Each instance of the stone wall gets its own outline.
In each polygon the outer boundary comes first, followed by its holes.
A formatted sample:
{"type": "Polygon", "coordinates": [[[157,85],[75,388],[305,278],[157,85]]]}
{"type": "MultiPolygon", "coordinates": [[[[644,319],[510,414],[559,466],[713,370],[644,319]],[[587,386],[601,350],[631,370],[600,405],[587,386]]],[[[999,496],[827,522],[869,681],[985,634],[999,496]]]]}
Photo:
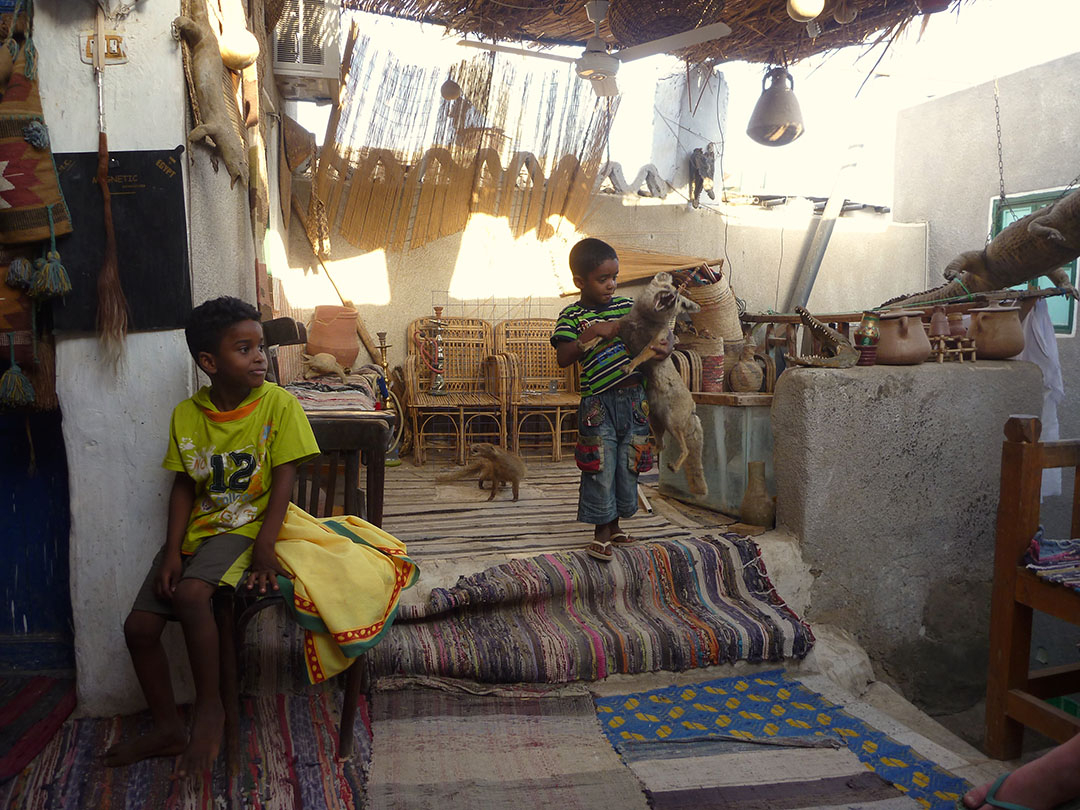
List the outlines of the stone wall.
{"type": "Polygon", "coordinates": [[[778,496],[777,521],[801,539],[803,557],[815,576],[807,619],[839,626],[855,634],[874,662],[879,675],[897,683],[908,697],[932,713],[958,711],[978,702],[985,690],[990,593],[1003,424],[1011,413],[1038,413],[1041,408],[1041,373],[1036,365],[1018,361],[981,361],[977,363],[787,370],[778,380],[772,411],[775,477],[778,496]]]}

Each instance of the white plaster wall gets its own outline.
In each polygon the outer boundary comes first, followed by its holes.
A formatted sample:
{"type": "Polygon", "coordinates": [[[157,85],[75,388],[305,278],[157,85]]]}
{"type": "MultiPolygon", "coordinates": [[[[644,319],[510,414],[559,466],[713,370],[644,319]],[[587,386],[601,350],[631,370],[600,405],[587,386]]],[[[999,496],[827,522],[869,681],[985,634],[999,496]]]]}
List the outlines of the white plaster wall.
{"type": "MultiPolygon", "coordinates": [[[[725,266],[733,270],[733,286],[750,311],[765,311],[782,306],[817,221],[808,202],[802,201],[768,211],[754,206],[729,207],[724,215],[705,207],[695,210],[669,196],[668,201],[598,195],[580,233],[568,229],[542,244],[531,236],[515,241],[506,234],[504,222],[473,216],[466,231],[402,253],[374,252],[362,255],[340,237],[333,238],[327,268],[343,295],[353,300],[371,335],[384,329],[393,348],[388,352],[390,367],[402,363],[406,354],[405,333],[409,321],[430,313],[433,305],[493,296],[496,311],[504,301],[533,297],[529,304],[532,317],[552,317],[575,298],[559,296],[561,282],[569,286],[568,248],[584,234],[607,240],[615,246],[725,259],[725,266]]],[[[857,310],[874,306],[902,292],[922,290],[925,285],[926,225],[901,225],[882,215],[839,217],[810,300],[810,309],[820,312],[857,310]]],[[[317,304],[340,304],[332,285],[313,257],[299,222],[294,220],[290,231],[289,268],[278,273],[288,302],[308,313],[317,304]]],[[[638,285],[626,285],[622,292],[633,297],[638,285]]]]}
{"type": "MultiPolygon", "coordinates": [[[[57,335],[57,379],[69,466],[72,520],[70,555],[79,706],[78,713],[89,716],[131,711],[143,705],[122,637],[122,622],[154,554],[163,542],[170,475],[161,468],[171,408],[194,390],[194,372],[181,329],[128,335],[123,365],[117,374],[103,362],[95,335],[63,334],[57,335]]],[[[179,47],[169,29],[179,10],[179,0],[140,2],[130,16],[114,26],[126,36],[129,63],[108,68],[105,75],[105,115],[110,150],[170,149],[185,141],[187,100],[179,47]]],[[[205,148],[196,146],[192,163],[184,162],[189,191],[190,240],[195,302],[227,292],[254,301],[253,258],[245,188],[229,189],[226,175],[212,173],[205,148]]],[[[78,60],[77,32],[92,28],[94,4],[86,0],[37,0],[35,24],[43,105],[55,152],[97,150],[97,87],[92,68],[78,60]]],[[[180,699],[190,697],[188,670],[178,632],[170,632],[170,651],[180,699]]]]}

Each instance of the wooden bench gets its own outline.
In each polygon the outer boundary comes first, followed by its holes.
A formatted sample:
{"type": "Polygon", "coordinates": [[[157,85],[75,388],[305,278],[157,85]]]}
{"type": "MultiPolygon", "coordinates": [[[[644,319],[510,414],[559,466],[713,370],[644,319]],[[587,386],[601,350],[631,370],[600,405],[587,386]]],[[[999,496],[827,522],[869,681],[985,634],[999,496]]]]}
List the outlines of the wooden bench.
{"type": "MultiPolygon", "coordinates": [[[[1080,663],[1029,671],[1033,610],[1037,610],[1080,626],[1080,593],[1065,586],[1044,580],[1025,567],[1022,560],[1040,524],[1042,470],[1071,467],[1080,481],[1080,439],[1040,443],[1041,422],[1035,416],[1011,416],[1006,423],[1002,455],[990,626],[990,648],[986,708],[986,751],[996,759],[1014,759],[1020,755],[1024,725],[1061,743],[1080,731],[1080,720],[1045,701],[1049,698],[1080,691],[1080,663]]],[[[1074,483],[1070,537],[1080,537],[1080,487],[1074,483]]]]}

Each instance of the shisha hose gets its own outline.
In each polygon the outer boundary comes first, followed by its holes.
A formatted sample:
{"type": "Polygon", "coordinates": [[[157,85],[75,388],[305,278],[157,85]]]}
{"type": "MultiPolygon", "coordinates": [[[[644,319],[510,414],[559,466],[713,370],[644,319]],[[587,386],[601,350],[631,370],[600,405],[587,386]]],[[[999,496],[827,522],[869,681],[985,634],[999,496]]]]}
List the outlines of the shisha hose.
{"type": "Polygon", "coordinates": [[[415,340],[420,358],[433,374],[442,374],[443,370],[441,364],[435,365],[437,358],[431,358],[431,347],[435,342],[433,338],[426,337],[421,334],[415,334],[415,340]]]}

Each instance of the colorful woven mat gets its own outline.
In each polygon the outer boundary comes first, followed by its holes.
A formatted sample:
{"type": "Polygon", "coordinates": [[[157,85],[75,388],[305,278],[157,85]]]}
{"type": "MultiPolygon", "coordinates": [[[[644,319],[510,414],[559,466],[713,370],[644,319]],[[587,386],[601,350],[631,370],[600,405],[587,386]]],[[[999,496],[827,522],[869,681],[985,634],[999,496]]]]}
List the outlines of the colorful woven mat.
{"type": "Polygon", "coordinates": [[[56,678],[38,675],[7,675],[0,678],[0,781],[6,780],[18,773],[45,747],[76,706],[75,682],[73,678],[56,678]]]}
{"type": "Polygon", "coordinates": [[[784,602],[770,582],[757,546],[749,538],[727,535],[633,544],[618,548],[611,562],[599,563],[581,550],[514,560],[460,580],[453,589],[433,589],[426,604],[403,609],[384,641],[369,653],[376,674],[424,675],[475,680],[492,683],[555,683],[606,678],[609,674],[683,670],[739,660],[774,661],[805,656],[814,642],[810,628],[784,602]]]}
{"type": "Polygon", "coordinates": [[[1043,579],[1061,584],[1076,591],[1080,591],[1080,539],[1045,539],[1043,528],[1039,528],[1029,547],[1024,559],[1027,568],[1043,579]]]}
{"type": "MultiPolygon", "coordinates": [[[[370,724],[365,703],[361,703],[355,727],[357,750],[353,760],[342,762],[337,758],[340,689],[309,689],[304,695],[268,695],[242,701],[240,746],[244,763],[231,788],[237,805],[249,810],[351,810],[362,805],[362,769],[370,760],[370,724]]],[[[218,756],[209,785],[193,779],[171,779],[176,758],[153,758],[125,767],[107,768],[101,755],[112,745],[149,731],[151,724],[148,712],[135,716],[70,720],[27,768],[0,788],[0,807],[16,810],[133,810],[140,808],[183,808],[187,810],[217,810],[225,806],[229,788],[225,756],[218,756]]]]}
{"type": "Polygon", "coordinates": [[[373,753],[366,798],[368,810],[526,810],[530,808],[557,808],[561,810],[647,810],[648,804],[634,775],[622,764],[602,733],[589,695],[585,690],[544,693],[534,688],[492,688],[488,694],[454,692],[452,683],[440,688],[408,688],[398,691],[377,691],[373,698],[373,753]]]}
{"type": "Polygon", "coordinates": [[[811,742],[838,740],[857,756],[866,770],[875,773],[926,808],[954,809],[956,801],[971,785],[834,704],[777,669],[745,677],[733,677],[637,693],[595,699],[599,719],[609,739],[621,754],[645,741],[686,742],[720,739],[773,742],[793,739],[811,742]]]}

